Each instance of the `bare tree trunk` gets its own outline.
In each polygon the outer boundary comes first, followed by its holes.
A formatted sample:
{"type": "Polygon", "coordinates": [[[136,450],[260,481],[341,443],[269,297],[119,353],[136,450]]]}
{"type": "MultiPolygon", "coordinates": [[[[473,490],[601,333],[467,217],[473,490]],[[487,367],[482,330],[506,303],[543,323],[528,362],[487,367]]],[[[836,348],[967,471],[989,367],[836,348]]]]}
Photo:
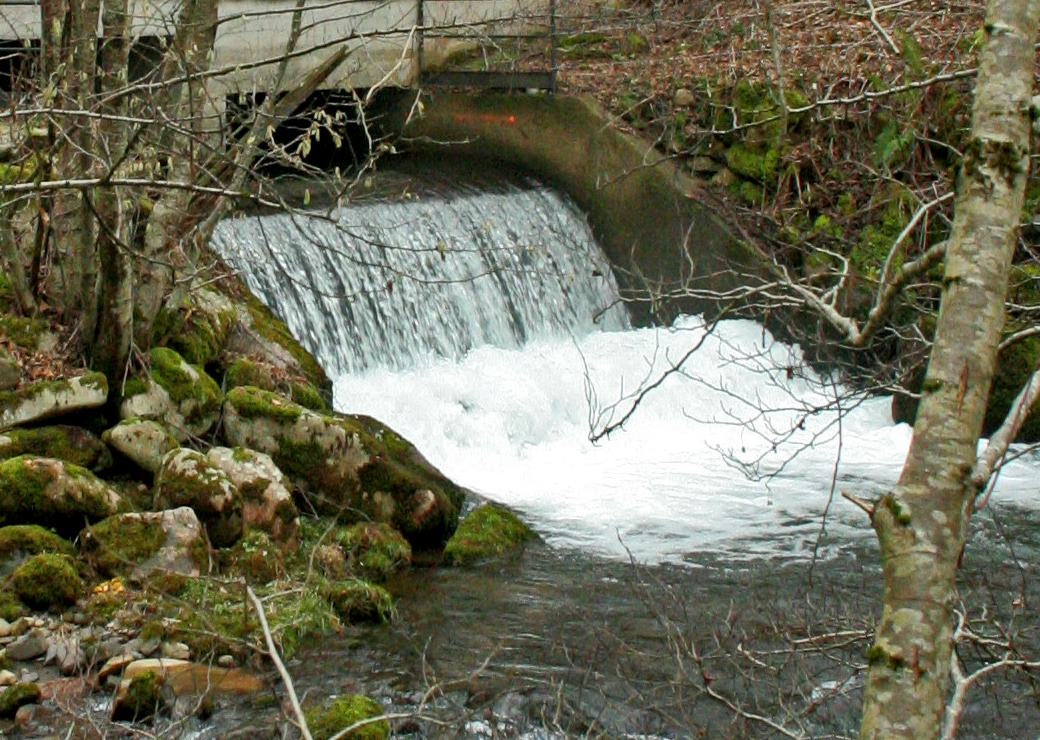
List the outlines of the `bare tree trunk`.
{"type": "MultiPolygon", "coordinates": [[[[197,75],[207,69],[216,34],[218,3],[207,0],[188,0],[183,7],[174,44],[177,56],[168,54],[162,65],[164,72],[163,79],[177,76],[171,69],[174,59],[180,59],[179,71],[186,79],[161,95],[172,105],[170,116],[193,133],[170,133],[168,150],[159,153],[169,157],[169,180],[189,182],[196,178],[198,136],[203,135],[204,123],[201,118],[205,100],[205,83],[197,75]]],[[[150,344],[152,323],[173,285],[176,270],[184,266],[184,244],[194,221],[190,212],[193,196],[189,190],[171,189],[162,194],[153,209],[145,231],[143,260],[138,266],[137,293],[135,297],[135,336],[145,347],[150,344]]]]}
{"type": "Polygon", "coordinates": [[[883,612],[871,650],[861,732],[863,738],[938,738],[949,690],[956,572],[978,488],[971,478],[1004,317],[1004,302],[1028,167],[1033,46],[1040,10],[1040,0],[990,0],[985,24],[986,38],[976,83],[971,140],[960,174],[953,231],[948,244],[941,309],[910,450],[897,488],[878,502],[871,517],[880,542],[884,579],[883,612]]]}
{"type": "MultiPolygon", "coordinates": [[[[92,366],[106,374],[110,388],[119,389],[130,351],[133,308],[133,269],[129,244],[131,210],[128,203],[128,196],[121,187],[98,188],[94,196],[94,208],[98,223],[98,254],[100,265],[97,296],[98,322],[95,340],[90,348],[92,366]]],[[[130,19],[127,0],[105,0],[102,22],[104,35],[101,46],[101,90],[103,103],[102,111],[111,115],[99,125],[99,139],[108,153],[107,176],[112,178],[123,168],[129,142],[127,125],[115,119],[126,113],[128,105],[126,97],[112,95],[127,85],[130,42],[130,19]]]]}

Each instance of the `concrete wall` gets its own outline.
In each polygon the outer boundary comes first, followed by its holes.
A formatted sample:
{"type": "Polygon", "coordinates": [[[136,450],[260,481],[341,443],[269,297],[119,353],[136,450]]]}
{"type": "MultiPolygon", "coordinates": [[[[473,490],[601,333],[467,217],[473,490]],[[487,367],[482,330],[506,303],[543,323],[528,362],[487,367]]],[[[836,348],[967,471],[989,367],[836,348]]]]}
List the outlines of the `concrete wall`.
{"type": "Polygon", "coordinates": [[[698,197],[698,186],[644,140],[618,132],[607,113],[590,99],[540,95],[464,95],[441,93],[424,99],[424,114],[403,126],[411,101],[403,101],[396,122],[415,151],[447,158],[476,157],[489,163],[504,162],[518,166],[563,189],[586,213],[598,240],[612,262],[621,287],[638,322],[668,322],[679,312],[716,311],[720,303],[680,294],[687,288],[721,291],[747,284],[747,274],[766,275],[769,267],[761,254],[738,238],[698,197]],[[659,301],[648,299],[648,293],[673,296],[659,301]]]}
{"type": "MultiPolygon", "coordinates": [[[[353,53],[328,82],[327,88],[367,88],[382,82],[401,87],[411,86],[416,79],[417,38],[413,32],[418,22],[419,3],[415,0],[309,0],[301,19],[304,30],[297,49],[311,51],[292,61],[289,67],[289,84],[299,80],[344,43],[353,53]]],[[[285,50],[296,0],[220,0],[220,24],[215,47],[214,70],[227,69],[226,74],[213,78],[213,94],[269,90],[276,70],[276,60],[285,50]]],[[[424,0],[424,24],[432,33],[451,32],[447,27],[462,25],[466,34],[507,31],[545,7],[546,0],[424,0]]],[[[134,35],[170,37],[180,5],[177,0],[137,0],[132,5],[134,35]]],[[[0,1],[0,40],[39,38],[40,16],[38,4],[21,0],[0,1]]],[[[439,51],[452,45],[452,39],[431,38],[425,43],[431,60],[443,55],[439,51]]]]}

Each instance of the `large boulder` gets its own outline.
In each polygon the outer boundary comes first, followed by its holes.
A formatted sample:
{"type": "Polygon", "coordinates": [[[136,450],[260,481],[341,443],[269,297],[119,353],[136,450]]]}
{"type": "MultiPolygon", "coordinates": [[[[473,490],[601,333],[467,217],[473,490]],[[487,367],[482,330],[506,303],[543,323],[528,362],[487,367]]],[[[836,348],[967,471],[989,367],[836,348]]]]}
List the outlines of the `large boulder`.
{"type": "Polygon", "coordinates": [[[293,402],[315,411],[326,413],[330,410],[322,394],[311,384],[302,377],[294,375],[289,372],[270,363],[250,357],[237,357],[229,364],[224,374],[224,385],[225,391],[244,386],[252,386],[285,395],[290,398],[293,402]]]}
{"type": "Polygon", "coordinates": [[[413,446],[380,422],[367,417],[317,414],[281,396],[252,387],[240,387],[229,392],[224,407],[224,435],[231,444],[265,452],[310,499],[317,512],[337,517],[345,523],[368,520],[392,523],[414,546],[441,545],[455,529],[464,493],[423,458],[413,446]]]}
{"type": "Polygon", "coordinates": [[[221,469],[211,463],[203,453],[188,449],[179,449],[170,452],[164,457],[156,477],[154,491],[154,509],[159,510],[188,506],[195,512],[205,528],[211,543],[216,547],[230,547],[241,538],[244,530],[242,496],[238,489],[221,469]]]}
{"type": "Polygon", "coordinates": [[[72,556],[75,550],[70,543],[53,532],[38,525],[13,525],[0,528],[0,575],[6,574],[28,557],[43,553],[55,553],[72,556]]]}
{"type": "Polygon", "coordinates": [[[57,425],[27,429],[15,428],[0,434],[0,459],[5,459],[25,454],[58,459],[96,471],[106,470],[111,464],[112,458],[110,452],[100,439],[89,431],[75,426],[57,425]]]}
{"type": "Polygon", "coordinates": [[[0,524],[44,524],[63,534],[74,534],[87,522],[96,521],[128,509],[128,505],[118,493],[98,479],[87,469],[55,459],[29,456],[20,456],[0,463],[0,524]]]}
{"type": "Polygon", "coordinates": [[[230,333],[237,320],[237,310],[230,300],[221,294],[203,287],[194,290],[174,295],[160,311],[153,325],[153,330],[157,343],[166,345],[175,350],[190,363],[205,366],[216,358],[224,348],[230,333]]]}
{"type": "Polygon", "coordinates": [[[165,455],[172,450],[179,448],[178,441],[165,426],[155,420],[136,418],[123,419],[116,427],[105,431],[102,435],[102,440],[142,469],[153,474],[157,472],[165,455]]]}
{"type": "Polygon", "coordinates": [[[207,459],[226,474],[241,493],[243,501],[243,518],[247,528],[259,529],[268,533],[273,541],[287,548],[294,548],[298,542],[299,516],[289,488],[290,482],[268,455],[239,447],[232,449],[224,447],[215,447],[208,452],[207,459]]]}
{"type": "Polygon", "coordinates": [[[187,363],[177,352],[160,346],[149,353],[151,365],[146,379],[133,379],[127,382],[120,411],[121,419],[141,418],[162,421],[181,443],[192,436],[201,436],[210,430],[217,421],[222,399],[219,387],[201,368],[187,363]]]}
{"type": "Polygon", "coordinates": [[[517,550],[526,542],[536,538],[535,533],[510,510],[497,504],[484,503],[473,510],[465,517],[454,534],[444,547],[444,558],[446,563],[452,565],[467,565],[480,561],[498,557],[517,550]]]}
{"type": "Polygon", "coordinates": [[[39,421],[74,412],[101,407],[107,401],[108,387],[105,375],[98,373],[89,373],[80,376],[58,381],[42,381],[30,384],[18,390],[0,392],[0,429],[5,429],[18,425],[39,421]]]}
{"type": "Polygon", "coordinates": [[[108,518],[83,530],[79,536],[80,548],[94,567],[105,576],[128,575],[139,582],[154,574],[168,574],[197,577],[208,564],[208,550],[202,526],[194,511],[187,506],[165,511],[123,514],[108,518]]]}

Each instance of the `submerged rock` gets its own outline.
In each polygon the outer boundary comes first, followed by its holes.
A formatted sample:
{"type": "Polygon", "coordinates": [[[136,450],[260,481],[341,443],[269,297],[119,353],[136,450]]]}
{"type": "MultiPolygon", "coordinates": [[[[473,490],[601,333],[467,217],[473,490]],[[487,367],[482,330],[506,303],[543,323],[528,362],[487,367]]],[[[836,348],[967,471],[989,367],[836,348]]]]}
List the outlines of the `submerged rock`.
{"type": "Polygon", "coordinates": [[[500,556],[521,546],[527,541],[536,538],[535,533],[513,513],[504,507],[495,504],[485,503],[476,508],[465,517],[454,534],[445,546],[444,553],[445,562],[451,565],[466,565],[477,561],[500,556]]]}
{"type": "Polygon", "coordinates": [[[43,381],[30,384],[18,390],[0,392],[0,429],[6,429],[17,425],[40,421],[73,412],[102,407],[107,400],[108,388],[105,376],[99,373],[90,373],[60,381],[43,381]]]}
{"type": "Polygon", "coordinates": [[[169,452],[179,447],[178,440],[161,424],[155,420],[136,418],[123,419],[116,427],[103,432],[102,440],[144,470],[153,474],[157,472],[164,456],[169,452]]]}
{"type": "Polygon", "coordinates": [[[96,521],[128,509],[127,505],[119,494],[82,467],[55,459],[26,456],[20,456],[0,463],[0,524],[45,524],[64,534],[71,534],[79,530],[84,521],[96,521]]]}
{"type": "Polygon", "coordinates": [[[127,575],[136,580],[143,580],[156,572],[160,573],[196,577],[205,569],[208,561],[208,550],[201,525],[194,511],[187,506],[158,512],[129,513],[111,517],[83,530],[79,537],[81,549],[93,566],[105,576],[127,575]]]}
{"type": "Polygon", "coordinates": [[[238,489],[224,472],[209,461],[205,455],[190,449],[180,449],[169,452],[164,458],[156,477],[154,493],[154,508],[158,510],[186,506],[192,509],[203,524],[211,542],[216,547],[230,547],[241,538],[244,531],[242,496],[238,489]]]}
{"type": "Polygon", "coordinates": [[[323,706],[305,708],[305,717],[309,729],[314,740],[327,740],[349,727],[365,720],[374,720],[357,728],[344,736],[356,740],[383,740],[389,736],[389,725],[386,719],[376,719],[385,713],[381,705],[371,698],[360,695],[347,695],[333,698],[323,706]]]}
{"type": "Polygon", "coordinates": [[[207,454],[207,459],[226,474],[243,496],[243,516],[246,528],[260,529],[269,534],[272,539],[287,548],[295,547],[298,542],[299,519],[297,508],[292,499],[287,478],[268,455],[239,447],[232,449],[224,447],[214,447],[207,454]]]}
{"type": "Polygon", "coordinates": [[[273,393],[250,387],[238,387],[227,394],[224,410],[224,433],[230,443],[264,452],[308,495],[317,512],[334,516],[347,523],[362,520],[389,522],[414,545],[436,545],[444,542],[456,526],[462,491],[432,466],[408,442],[380,422],[367,417],[317,414],[273,393]]]}
{"type": "Polygon", "coordinates": [[[151,364],[148,377],[144,379],[133,379],[127,382],[120,411],[121,419],[141,418],[162,421],[179,441],[185,441],[191,436],[202,436],[216,424],[222,399],[219,387],[201,368],[190,364],[172,349],[159,347],[149,353],[151,364]]]}
{"type": "Polygon", "coordinates": [[[58,459],[96,471],[104,470],[111,466],[112,460],[111,454],[102,441],[89,431],[75,426],[57,425],[28,429],[15,428],[0,434],[0,459],[5,459],[25,454],[58,459]]]}
{"type": "Polygon", "coordinates": [[[344,580],[330,582],[323,587],[323,594],[341,618],[348,623],[369,622],[392,622],[394,617],[393,599],[389,593],[382,587],[360,579],[352,578],[344,580]]]}

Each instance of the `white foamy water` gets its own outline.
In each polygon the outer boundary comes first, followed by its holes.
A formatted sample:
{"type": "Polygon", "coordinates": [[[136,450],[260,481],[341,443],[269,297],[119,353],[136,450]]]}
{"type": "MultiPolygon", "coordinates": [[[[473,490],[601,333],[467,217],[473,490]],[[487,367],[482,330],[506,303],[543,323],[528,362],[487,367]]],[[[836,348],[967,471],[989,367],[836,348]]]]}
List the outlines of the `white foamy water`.
{"type": "MultiPolygon", "coordinates": [[[[651,562],[676,561],[690,553],[717,553],[731,556],[808,556],[818,536],[839,450],[841,461],[822,554],[870,534],[864,514],[840,497],[841,489],[869,497],[895,482],[910,442],[910,427],[892,424],[888,397],[844,399],[841,414],[834,406],[836,388],[801,366],[800,350],[773,341],[761,326],[751,321],[724,321],[683,367],[647,396],[625,427],[595,445],[589,441],[590,414],[632,391],[683,356],[703,335],[699,318],[684,318],[674,328],[595,333],[582,338],[536,339],[520,349],[478,348],[458,361],[441,360],[404,371],[374,370],[338,378],[335,389],[338,409],[374,415],[406,434],[434,464],[459,483],[493,499],[519,508],[551,544],[578,547],[602,554],[651,562]]],[[[999,500],[1036,505],[1039,466],[1034,458],[1007,466],[995,494],[999,500]]],[[[613,415],[616,421],[627,407],[624,403],[613,415]]]]}

